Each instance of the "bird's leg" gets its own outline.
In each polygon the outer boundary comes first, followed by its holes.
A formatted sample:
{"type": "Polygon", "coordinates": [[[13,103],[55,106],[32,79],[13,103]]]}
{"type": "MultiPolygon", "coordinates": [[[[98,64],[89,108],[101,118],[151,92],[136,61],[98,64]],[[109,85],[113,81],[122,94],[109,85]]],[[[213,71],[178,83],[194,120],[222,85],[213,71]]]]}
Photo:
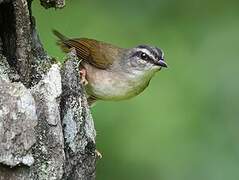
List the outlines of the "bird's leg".
{"type": "Polygon", "coordinates": [[[88,82],[86,78],[86,73],[87,73],[85,68],[83,67],[81,67],[80,72],[79,70],[81,80],[80,81],[81,84],[86,85],[88,84],[88,82]]]}

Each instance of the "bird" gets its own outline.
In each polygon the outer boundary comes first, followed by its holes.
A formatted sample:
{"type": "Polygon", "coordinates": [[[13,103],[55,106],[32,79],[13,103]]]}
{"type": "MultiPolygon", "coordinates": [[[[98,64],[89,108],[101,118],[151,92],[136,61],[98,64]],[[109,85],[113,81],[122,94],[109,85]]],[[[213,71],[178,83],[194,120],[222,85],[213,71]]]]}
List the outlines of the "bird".
{"type": "Polygon", "coordinates": [[[122,48],[112,44],[88,38],[69,38],[62,34],[57,30],[53,30],[53,34],[58,38],[57,43],[65,53],[69,52],[73,48],[75,49],[77,57],[81,60],[80,67],[81,82],[84,86],[86,90],[88,103],[91,107],[97,100],[110,101],[116,101],[129,99],[138,95],[148,86],[150,81],[154,74],[163,68],[167,68],[168,66],[164,59],[164,52],[158,47],[147,45],[138,45],[132,48],[122,48]]]}

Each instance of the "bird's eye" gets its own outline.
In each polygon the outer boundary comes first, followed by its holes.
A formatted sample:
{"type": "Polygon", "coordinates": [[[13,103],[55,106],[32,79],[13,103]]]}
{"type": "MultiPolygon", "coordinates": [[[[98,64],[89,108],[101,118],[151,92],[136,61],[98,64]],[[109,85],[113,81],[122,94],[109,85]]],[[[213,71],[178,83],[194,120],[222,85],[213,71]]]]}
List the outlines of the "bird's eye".
{"type": "Polygon", "coordinates": [[[147,54],[142,52],[140,55],[141,59],[146,60],[148,60],[148,55],[147,54]]]}

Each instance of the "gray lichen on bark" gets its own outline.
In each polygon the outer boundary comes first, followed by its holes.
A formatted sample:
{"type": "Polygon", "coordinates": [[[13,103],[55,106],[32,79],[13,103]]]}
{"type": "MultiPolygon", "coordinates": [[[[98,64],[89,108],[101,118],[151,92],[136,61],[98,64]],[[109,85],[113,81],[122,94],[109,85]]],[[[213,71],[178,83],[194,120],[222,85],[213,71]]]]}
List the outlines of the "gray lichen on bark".
{"type": "Polygon", "coordinates": [[[54,63],[48,72],[38,84],[31,88],[31,92],[35,100],[36,104],[36,111],[38,119],[38,124],[35,129],[35,131],[37,134],[37,141],[33,148],[33,155],[36,162],[31,169],[31,179],[61,179],[63,172],[63,167],[65,158],[64,149],[64,140],[62,130],[60,114],[60,109],[59,105],[60,101],[60,96],[62,92],[61,85],[60,67],[54,63]]]}
{"type": "MultiPolygon", "coordinates": [[[[63,65],[58,64],[47,55],[42,46],[35,28],[35,21],[31,14],[30,6],[31,2],[26,0],[0,0],[0,109],[0,179],[73,179],[88,180],[95,179],[95,168],[96,164],[95,145],[95,132],[93,120],[88,105],[84,89],[80,83],[79,68],[79,61],[72,51],[63,65]]],[[[45,3],[45,7],[53,7],[58,8],[64,6],[64,0],[40,0],[45,3]]]]}
{"type": "Polygon", "coordinates": [[[29,90],[21,83],[11,83],[4,80],[0,78],[0,125],[0,163],[10,166],[15,166],[20,164],[24,164],[30,166],[34,163],[34,159],[31,152],[31,148],[36,141],[34,128],[36,127],[37,123],[37,119],[35,103],[34,99],[31,94],[29,90]]]}

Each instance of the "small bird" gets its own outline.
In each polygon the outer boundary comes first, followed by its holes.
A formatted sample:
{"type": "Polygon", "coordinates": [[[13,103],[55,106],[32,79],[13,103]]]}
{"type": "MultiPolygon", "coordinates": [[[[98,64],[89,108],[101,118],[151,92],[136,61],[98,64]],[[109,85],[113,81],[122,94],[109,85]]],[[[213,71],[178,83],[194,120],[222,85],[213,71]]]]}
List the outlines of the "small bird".
{"type": "Polygon", "coordinates": [[[90,105],[99,100],[110,100],[114,101],[128,99],[137,95],[143,91],[148,85],[153,75],[163,67],[168,67],[164,59],[164,52],[159,48],[146,45],[140,45],[133,48],[121,48],[111,44],[87,38],[68,38],[57,31],[53,29],[53,33],[59,38],[57,43],[64,52],[69,52],[73,48],[75,48],[76,54],[81,61],[80,71],[81,77],[81,81],[85,86],[88,97],[88,102],[90,105]]]}

